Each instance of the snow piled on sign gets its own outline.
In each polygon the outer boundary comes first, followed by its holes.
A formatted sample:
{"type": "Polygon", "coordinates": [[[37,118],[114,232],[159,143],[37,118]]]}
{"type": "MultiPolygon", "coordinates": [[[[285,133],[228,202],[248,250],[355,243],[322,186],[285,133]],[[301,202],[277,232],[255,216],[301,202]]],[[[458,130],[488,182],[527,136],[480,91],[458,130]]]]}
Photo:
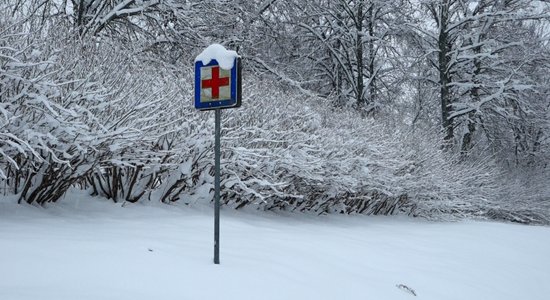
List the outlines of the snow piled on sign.
{"type": "Polygon", "coordinates": [[[201,61],[205,65],[209,64],[212,60],[216,60],[222,69],[229,70],[233,68],[235,59],[239,56],[236,51],[228,50],[220,44],[212,44],[205,49],[196,57],[195,62],[201,61]]]}

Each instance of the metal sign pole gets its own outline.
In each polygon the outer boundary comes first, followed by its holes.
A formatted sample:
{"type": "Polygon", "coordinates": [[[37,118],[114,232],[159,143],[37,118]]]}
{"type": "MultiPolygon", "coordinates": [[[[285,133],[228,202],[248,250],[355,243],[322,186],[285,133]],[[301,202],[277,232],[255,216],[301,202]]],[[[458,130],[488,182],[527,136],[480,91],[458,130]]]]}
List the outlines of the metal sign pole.
{"type": "Polygon", "coordinates": [[[221,157],[220,148],[221,124],[221,109],[217,108],[215,111],[215,190],[214,201],[215,209],[214,232],[214,264],[220,264],[219,255],[219,246],[220,224],[220,155],[221,157]]]}
{"type": "Polygon", "coordinates": [[[215,170],[214,219],[214,264],[220,264],[219,254],[220,244],[220,167],[221,154],[220,152],[221,126],[221,108],[236,108],[241,106],[242,90],[241,60],[235,51],[228,51],[222,46],[217,44],[213,44],[203,51],[195,60],[195,108],[199,110],[215,110],[215,170]],[[233,57],[234,63],[230,70],[226,69],[219,65],[217,55],[224,58],[233,57]]]}

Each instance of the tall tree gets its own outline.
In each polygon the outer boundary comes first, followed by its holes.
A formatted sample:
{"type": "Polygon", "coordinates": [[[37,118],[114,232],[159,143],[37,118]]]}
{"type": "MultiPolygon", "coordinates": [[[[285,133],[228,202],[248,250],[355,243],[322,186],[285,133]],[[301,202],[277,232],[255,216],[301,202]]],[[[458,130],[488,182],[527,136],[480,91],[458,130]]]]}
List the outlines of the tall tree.
{"type": "Polygon", "coordinates": [[[519,109],[528,105],[528,100],[523,93],[534,85],[530,77],[521,71],[522,67],[528,65],[533,61],[533,57],[521,54],[533,43],[525,39],[527,24],[547,17],[545,10],[541,10],[538,1],[526,0],[507,1],[493,0],[469,1],[447,0],[431,0],[420,3],[431,22],[418,22],[417,31],[424,41],[418,44],[424,45],[430,65],[433,69],[431,82],[436,82],[439,90],[439,99],[441,114],[441,123],[445,133],[445,140],[451,144],[458,143],[465,154],[472,148],[474,136],[482,125],[492,126],[483,121],[495,116],[508,117],[502,111],[515,107],[519,109]]]}
{"type": "Polygon", "coordinates": [[[367,113],[377,110],[381,103],[391,98],[395,92],[395,73],[398,69],[399,46],[396,42],[397,38],[403,34],[405,20],[401,17],[406,14],[406,1],[396,1],[389,3],[377,0],[365,0],[353,1],[349,0],[329,1],[310,0],[276,4],[279,15],[272,18],[274,22],[284,22],[283,31],[286,36],[286,43],[292,51],[287,51],[280,62],[294,66],[291,75],[305,87],[326,96],[335,95],[339,105],[347,105],[351,103],[367,113]]]}

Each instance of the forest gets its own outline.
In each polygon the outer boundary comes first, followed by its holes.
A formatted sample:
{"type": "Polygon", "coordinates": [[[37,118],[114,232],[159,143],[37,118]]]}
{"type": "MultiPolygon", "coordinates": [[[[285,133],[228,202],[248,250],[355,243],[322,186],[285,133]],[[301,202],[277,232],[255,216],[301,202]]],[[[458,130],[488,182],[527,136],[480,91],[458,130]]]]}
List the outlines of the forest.
{"type": "Polygon", "coordinates": [[[493,219],[530,224],[550,224],[550,2],[529,0],[207,0],[1,0],[0,5],[0,196],[40,207],[62,200],[69,189],[76,189],[119,203],[154,202],[190,204],[213,201],[213,176],[214,114],[193,108],[194,59],[205,47],[216,42],[238,52],[243,62],[243,107],[222,111],[222,205],[236,209],[280,210],[319,214],[407,215],[432,219],[493,219]]]}

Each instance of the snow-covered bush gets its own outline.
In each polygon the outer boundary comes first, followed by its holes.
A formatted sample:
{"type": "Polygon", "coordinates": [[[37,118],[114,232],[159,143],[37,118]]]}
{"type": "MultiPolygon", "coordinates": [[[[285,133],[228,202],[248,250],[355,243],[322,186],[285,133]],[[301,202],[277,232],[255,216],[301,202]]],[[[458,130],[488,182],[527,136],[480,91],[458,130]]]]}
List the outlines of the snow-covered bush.
{"type": "Polygon", "coordinates": [[[44,37],[39,30],[32,31],[25,27],[30,25],[7,18],[0,19],[1,28],[7,28],[0,33],[0,104],[0,110],[2,117],[0,124],[0,172],[11,192],[20,196],[19,201],[44,203],[58,200],[64,193],[93,163],[94,159],[89,159],[87,152],[91,140],[88,134],[89,126],[80,119],[81,97],[95,97],[95,90],[85,87],[75,92],[71,87],[81,83],[71,75],[70,65],[75,60],[65,61],[65,68],[59,64],[63,50],[57,47],[61,44],[59,37],[44,37]]]}
{"type": "Polygon", "coordinates": [[[102,195],[116,202],[120,200],[134,202],[145,196],[156,187],[169,170],[177,168],[174,158],[179,152],[174,137],[179,128],[189,114],[182,113],[180,101],[185,101],[178,84],[178,79],[162,68],[139,62],[129,50],[118,50],[107,44],[103,44],[104,49],[96,49],[93,64],[99,65],[92,69],[104,78],[101,84],[107,86],[112,91],[106,98],[95,114],[102,129],[102,134],[109,136],[109,141],[96,148],[97,163],[92,173],[86,176],[94,194],[102,195]],[[111,54],[118,51],[117,56],[111,54]],[[105,55],[100,56],[97,52],[105,55]]]}
{"type": "Polygon", "coordinates": [[[158,183],[159,177],[172,154],[166,143],[166,135],[176,129],[172,125],[181,119],[175,119],[179,104],[166,105],[181,97],[177,79],[164,69],[137,62],[132,52],[118,44],[92,39],[80,39],[62,21],[50,20],[60,31],[50,31],[45,35],[28,30],[28,24],[2,19],[5,30],[0,37],[0,49],[2,57],[0,64],[0,107],[2,116],[0,138],[0,173],[10,193],[18,194],[20,201],[42,204],[58,200],[73,184],[88,182],[98,195],[100,193],[116,201],[119,197],[129,201],[135,201],[144,194],[144,190],[158,183]],[[149,183],[140,185],[138,179],[149,183]]]}
{"type": "Polygon", "coordinates": [[[484,210],[485,215],[491,218],[496,219],[529,224],[550,224],[550,187],[549,182],[550,174],[550,170],[546,169],[534,169],[527,167],[515,169],[516,172],[511,174],[507,172],[502,181],[503,187],[498,195],[498,199],[484,210]]]}
{"type": "Polygon", "coordinates": [[[446,150],[440,133],[426,130],[415,130],[404,124],[386,122],[381,119],[365,119],[357,112],[332,107],[320,99],[308,98],[296,92],[284,91],[271,82],[261,82],[250,86],[245,90],[249,94],[241,109],[228,111],[224,118],[223,158],[222,162],[223,184],[222,196],[226,204],[237,208],[252,204],[264,209],[288,209],[301,211],[376,214],[403,213],[430,218],[461,218],[466,217],[504,219],[523,223],[547,223],[550,218],[545,180],[547,176],[540,174],[531,176],[532,190],[538,192],[524,193],[531,188],[524,182],[503,185],[502,182],[511,182],[492,159],[472,160],[446,150]],[[509,197],[515,193],[517,197],[509,197]]]}
{"type": "Polygon", "coordinates": [[[228,111],[224,114],[223,123],[222,197],[225,204],[238,208],[251,204],[267,209],[289,209],[302,211],[377,214],[388,214],[402,212],[429,217],[446,214],[475,215],[497,189],[494,182],[495,176],[488,164],[470,165],[447,153],[433,140],[442,140],[437,136],[430,137],[423,133],[408,132],[406,127],[398,128],[386,126],[383,122],[363,119],[359,113],[333,108],[317,99],[309,99],[295,92],[282,90],[270,82],[262,82],[249,86],[245,89],[247,96],[241,109],[228,111]]]}

